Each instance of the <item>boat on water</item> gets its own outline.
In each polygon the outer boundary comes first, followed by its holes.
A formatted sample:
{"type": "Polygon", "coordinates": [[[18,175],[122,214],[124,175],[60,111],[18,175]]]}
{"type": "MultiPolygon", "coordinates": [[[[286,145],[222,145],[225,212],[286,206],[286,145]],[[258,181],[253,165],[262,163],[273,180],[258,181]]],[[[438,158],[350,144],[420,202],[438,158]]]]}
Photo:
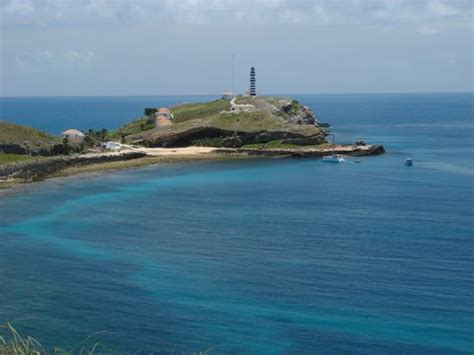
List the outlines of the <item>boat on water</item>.
{"type": "Polygon", "coordinates": [[[340,155],[331,155],[329,156],[325,156],[322,158],[323,162],[327,162],[336,163],[344,162],[346,160],[340,155]]]}
{"type": "Polygon", "coordinates": [[[407,158],[405,161],[405,165],[410,166],[414,165],[413,164],[413,159],[411,158],[407,158]]]}

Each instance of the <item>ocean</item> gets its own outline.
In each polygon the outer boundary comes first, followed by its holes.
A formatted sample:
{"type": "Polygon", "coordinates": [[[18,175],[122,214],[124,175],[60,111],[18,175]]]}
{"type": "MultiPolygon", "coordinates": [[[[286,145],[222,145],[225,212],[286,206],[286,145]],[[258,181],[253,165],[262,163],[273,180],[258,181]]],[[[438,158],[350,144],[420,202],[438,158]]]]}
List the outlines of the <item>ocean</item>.
{"type": "MultiPolygon", "coordinates": [[[[386,146],[386,155],[360,158],[358,165],[350,158],[343,164],[327,164],[317,159],[261,159],[154,166],[96,176],[49,180],[0,196],[0,323],[11,321],[20,332],[33,336],[45,345],[70,349],[99,342],[124,353],[159,351],[197,352],[211,349],[218,354],[471,354],[474,350],[474,218],[474,94],[440,94],[292,95],[315,111],[320,121],[331,123],[334,141],[345,144],[360,139],[386,146]],[[404,166],[406,156],[414,157],[414,166],[404,166]]],[[[207,100],[215,97],[162,97],[0,98],[0,118],[58,133],[68,128],[114,128],[141,114],[144,107],[167,106],[178,102],[207,100]]]]}

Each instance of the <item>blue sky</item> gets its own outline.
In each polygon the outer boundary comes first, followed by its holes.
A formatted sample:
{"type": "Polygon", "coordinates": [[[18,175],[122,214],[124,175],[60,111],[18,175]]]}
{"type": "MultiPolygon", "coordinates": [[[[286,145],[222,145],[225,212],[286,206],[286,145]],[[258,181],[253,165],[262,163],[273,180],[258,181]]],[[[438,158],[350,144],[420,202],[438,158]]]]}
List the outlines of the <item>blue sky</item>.
{"type": "Polygon", "coordinates": [[[260,93],[273,94],[286,93],[432,92],[473,91],[473,57],[474,1],[466,0],[176,0],[1,0],[0,5],[1,17],[0,96],[126,95],[217,94],[233,88],[238,92],[247,91],[249,66],[255,65],[257,72],[257,88],[260,93]],[[232,56],[234,60],[235,81],[232,86],[232,56]]]}

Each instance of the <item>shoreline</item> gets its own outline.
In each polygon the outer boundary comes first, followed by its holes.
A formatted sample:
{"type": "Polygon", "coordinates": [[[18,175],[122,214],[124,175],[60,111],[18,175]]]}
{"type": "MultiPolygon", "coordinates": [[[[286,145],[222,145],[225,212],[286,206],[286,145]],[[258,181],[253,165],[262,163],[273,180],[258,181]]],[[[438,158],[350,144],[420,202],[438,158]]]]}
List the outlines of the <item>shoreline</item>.
{"type": "Polygon", "coordinates": [[[126,160],[110,161],[85,165],[79,166],[74,166],[59,170],[55,172],[39,178],[25,180],[23,179],[14,179],[0,180],[0,197],[8,193],[12,193],[17,190],[28,186],[32,186],[42,182],[62,179],[86,177],[97,176],[120,171],[159,165],[165,165],[190,162],[232,160],[251,158],[241,155],[208,154],[204,156],[200,156],[182,155],[178,157],[160,156],[162,157],[152,156],[145,156],[131,160],[126,160]]]}
{"type": "Polygon", "coordinates": [[[224,148],[202,147],[168,148],[128,148],[121,151],[107,152],[95,152],[74,156],[60,156],[19,163],[0,165],[0,196],[21,186],[52,179],[76,176],[88,176],[148,166],[188,162],[234,160],[240,159],[288,157],[311,158],[320,158],[327,155],[339,154],[349,156],[360,156],[379,155],[385,152],[383,146],[369,145],[360,146],[354,145],[334,145],[320,147],[316,146],[308,147],[283,149],[273,148],[266,149],[258,148],[224,148]]]}

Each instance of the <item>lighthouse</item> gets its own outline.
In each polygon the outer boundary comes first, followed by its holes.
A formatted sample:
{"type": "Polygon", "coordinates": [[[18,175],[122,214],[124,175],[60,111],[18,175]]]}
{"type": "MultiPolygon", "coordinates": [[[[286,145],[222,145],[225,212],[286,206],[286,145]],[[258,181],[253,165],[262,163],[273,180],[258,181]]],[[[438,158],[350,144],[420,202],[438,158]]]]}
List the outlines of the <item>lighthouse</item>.
{"type": "Polygon", "coordinates": [[[256,96],[256,83],[255,72],[255,68],[252,66],[250,70],[250,96],[256,96]]]}

